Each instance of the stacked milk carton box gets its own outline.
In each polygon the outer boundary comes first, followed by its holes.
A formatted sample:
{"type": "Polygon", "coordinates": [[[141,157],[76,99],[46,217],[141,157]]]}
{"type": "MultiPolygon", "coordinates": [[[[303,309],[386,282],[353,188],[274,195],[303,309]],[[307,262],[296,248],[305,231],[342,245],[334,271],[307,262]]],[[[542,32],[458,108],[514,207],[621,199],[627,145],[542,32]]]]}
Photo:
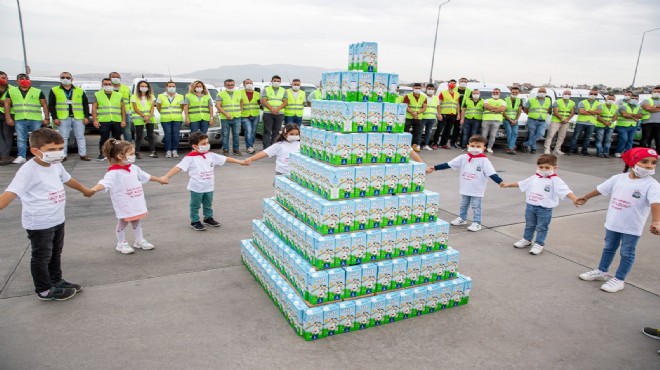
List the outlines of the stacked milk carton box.
{"type": "Polygon", "coordinates": [[[329,131],[344,133],[383,132],[389,132],[400,133],[404,131],[405,121],[405,117],[407,105],[388,101],[378,102],[354,102],[316,100],[312,101],[310,126],[329,131]]]}

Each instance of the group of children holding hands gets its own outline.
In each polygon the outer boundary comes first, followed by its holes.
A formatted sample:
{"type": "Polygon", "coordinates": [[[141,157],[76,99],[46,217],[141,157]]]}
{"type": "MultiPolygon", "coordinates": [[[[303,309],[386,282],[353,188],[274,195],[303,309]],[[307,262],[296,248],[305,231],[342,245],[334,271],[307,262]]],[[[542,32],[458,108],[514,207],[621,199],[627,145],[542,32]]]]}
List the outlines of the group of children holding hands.
{"type": "MultiPolygon", "coordinates": [[[[288,175],[289,154],[300,150],[298,125],[288,124],[282,130],[275,144],[245,160],[239,160],[211,152],[207,135],[200,132],[190,134],[191,152],[163,176],[157,177],[150,175],[135,165],[135,149],[131,143],[110,139],[103,145],[102,152],[110,165],[104,177],[91,188],[87,188],[71,177],[61,164],[64,154],[64,140],[58,132],[47,128],[38,129],[30,135],[30,150],[34,157],[21,167],[8,187],[0,196],[0,209],[6,208],[17,196],[22,200],[22,225],[26,230],[32,246],[31,271],[38,298],[44,300],[67,300],[83,289],[80,285],[67,282],[62,277],[60,262],[64,242],[65,200],[64,184],[89,198],[99,191],[108,191],[118,220],[116,228],[117,245],[116,250],[124,254],[134,253],[135,249],[152,250],[155,246],[144,238],[141,223],[148,213],[142,185],[149,181],[168,184],[171,177],[182,171],[189,173],[190,209],[191,228],[197,231],[205,230],[204,224],[216,227],[221,226],[213,217],[212,201],[215,181],[214,167],[223,165],[227,162],[246,166],[262,158],[276,156],[276,175],[288,175]],[[130,223],[136,240],[132,246],[126,241],[125,229],[130,223]],[[203,224],[199,216],[200,206],[203,210],[203,224]]],[[[579,199],[556,174],[557,158],[550,154],[541,155],[537,161],[537,173],[521,182],[506,183],[498,176],[490,161],[483,153],[487,140],[476,134],[469,141],[468,152],[448,162],[427,168],[427,173],[450,168],[460,170],[460,191],[462,198],[459,216],[450,223],[456,225],[466,224],[468,208],[472,207],[474,215],[469,231],[481,230],[481,204],[488,177],[503,187],[518,187],[526,193],[527,203],[525,214],[526,225],[523,239],[513,244],[517,248],[531,247],[530,253],[537,255],[543,251],[553,209],[561,199],[570,198],[576,206],[585,204],[589,199],[601,194],[612,195],[606,221],[606,243],[598,269],[579,275],[582,280],[607,280],[607,271],[620,244],[622,260],[616,275],[600,288],[606,291],[613,292],[623,289],[625,278],[633,262],[635,248],[650,210],[654,213],[650,231],[660,236],[660,184],[651,177],[657,164],[658,155],[654,150],[646,148],[633,148],[622,156],[627,168],[633,168],[632,172],[616,175],[579,199]]],[[[412,159],[421,161],[420,157],[413,152],[412,159]]]]}

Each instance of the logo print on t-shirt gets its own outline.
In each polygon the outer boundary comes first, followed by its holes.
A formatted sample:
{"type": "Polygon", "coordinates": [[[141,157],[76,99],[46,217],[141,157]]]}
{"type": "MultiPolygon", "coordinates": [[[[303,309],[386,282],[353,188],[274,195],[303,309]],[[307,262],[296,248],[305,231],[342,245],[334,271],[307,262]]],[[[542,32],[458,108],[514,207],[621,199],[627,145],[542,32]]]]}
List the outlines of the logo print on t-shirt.
{"type": "Polygon", "coordinates": [[[477,166],[476,169],[476,171],[481,172],[482,168],[481,170],[481,166],[477,166]]]}
{"type": "Polygon", "coordinates": [[[632,197],[637,199],[641,198],[641,194],[639,190],[635,190],[633,194],[632,193],[632,197]]]}
{"type": "Polygon", "coordinates": [[[546,185],[544,189],[545,192],[550,192],[550,186],[548,185],[546,185]]]}

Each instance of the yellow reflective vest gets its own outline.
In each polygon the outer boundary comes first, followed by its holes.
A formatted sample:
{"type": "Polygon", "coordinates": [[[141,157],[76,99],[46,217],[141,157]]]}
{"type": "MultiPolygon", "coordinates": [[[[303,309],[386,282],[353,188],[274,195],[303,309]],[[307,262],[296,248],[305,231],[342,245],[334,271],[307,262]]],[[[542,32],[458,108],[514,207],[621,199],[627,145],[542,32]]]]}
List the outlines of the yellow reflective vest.
{"type": "MultiPolygon", "coordinates": [[[[611,121],[614,116],[616,115],[619,107],[615,104],[610,105],[608,108],[607,104],[603,104],[601,108],[601,112],[600,116],[603,120],[607,121],[611,121]]],[[[604,124],[597,120],[596,119],[595,127],[606,127],[604,124]]],[[[608,128],[612,128],[616,125],[612,125],[608,128]]]]}
{"type": "MultiPolygon", "coordinates": [[[[482,116],[483,121],[496,121],[503,122],[503,113],[497,113],[484,109],[483,118],[482,116]]],[[[503,99],[498,99],[488,98],[484,104],[488,104],[492,107],[498,108],[506,104],[503,99]]]]}
{"type": "Polygon", "coordinates": [[[470,119],[482,120],[484,111],[484,100],[480,99],[475,103],[471,97],[463,100],[463,104],[466,109],[465,114],[465,118],[470,119]]]}
{"type": "MultiPolygon", "coordinates": [[[[55,97],[55,103],[56,117],[59,119],[65,119],[69,117],[69,106],[65,91],[61,86],[56,86],[51,90],[55,97]]],[[[74,119],[81,120],[85,118],[82,104],[84,91],[80,88],[73,86],[71,88],[71,105],[74,119]]]]}
{"type": "Polygon", "coordinates": [[[422,119],[437,119],[438,109],[438,107],[440,103],[439,96],[435,95],[431,97],[427,97],[427,108],[422,115],[422,119]]]}
{"type": "Polygon", "coordinates": [[[97,105],[97,120],[100,122],[120,122],[124,119],[121,114],[122,99],[122,95],[116,91],[113,91],[110,97],[102,90],[95,93],[97,105]]]}
{"type": "Polygon", "coordinates": [[[505,116],[512,120],[516,120],[520,106],[522,103],[522,99],[518,98],[515,99],[515,104],[513,101],[514,99],[509,96],[505,99],[506,105],[505,116]]]}
{"type": "Polygon", "coordinates": [[[14,115],[14,120],[43,120],[40,100],[41,90],[36,88],[30,87],[25,97],[23,97],[19,87],[13,87],[8,90],[8,96],[11,100],[12,107],[14,115]]]}
{"type": "Polygon", "coordinates": [[[532,119],[544,121],[548,115],[548,111],[551,106],[551,99],[545,96],[543,104],[541,104],[537,97],[529,99],[529,104],[528,117],[532,119]]]}
{"type": "Polygon", "coordinates": [[[285,116],[290,117],[294,116],[299,117],[303,117],[303,112],[304,104],[306,101],[306,96],[305,91],[299,90],[297,94],[297,98],[294,98],[293,90],[289,89],[287,92],[287,105],[284,109],[285,116]]]}
{"type": "Polygon", "coordinates": [[[184,97],[180,94],[175,94],[170,103],[170,97],[167,93],[163,93],[158,96],[161,107],[159,111],[160,115],[160,123],[177,122],[182,122],[182,110],[181,106],[183,103],[184,97]]]}
{"type": "MultiPolygon", "coordinates": [[[[285,88],[279,87],[276,93],[275,89],[271,86],[267,86],[265,89],[265,93],[267,102],[274,108],[281,106],[283,102],[284,96],[286,92],[285,88]]],[[[268,107],[264,107],[267,112],[272,113],[268,107]]]]}
{"type": "Polygon", "coordinates": [[[241,90],[241,96],[243,104],[243,109],[241,113],[242,117],[258,117],[260,113],[260,107],[259,103],[261,97],[259,92],[253,91],[251,101],[248,97],[246,90],[241,90]]]}
{"type": "MultiPolygon", "coordinates": [[[[617,127],[633,127],[637,125],[638,120],[636,119],[627,118],[623,116],[619,116],[618,120],[617,121],[617,127]]],[[[639,114],[639,112],[641,108],[640,106],[631,107],[629,103],[624,103],[623,107],[624,107],[627,113],[632,114],[639,114]]]]}
{"type": "MultiPolygon", "coordinates": [[[[426,100],[426,96],[420,93],[419,97],[415,99],[414,93],[410,93],[405,96],[407,97],[409,101],[408,106],[413,112],[417,112],[418,114],[421,109],[422,109],[423,105],[426,100]]],[[[406,112],[406,119],[412,119],[414,118],[412,114],[407,111],[406,112]]]]}
{"type": "Polygon", "coordinates": [[[240,106],[242,95],[238,90],[233,91],[231,95],[224,89],[217,94],[217,101],[220,101],[223,109],[230,115],[230,119],[241,118],[241,111],[240,106]]]}
{"type": "MultiPolygon", "coordinates": [[[[595,124],[597,122],[596,117],[597,116],[589,115],[583,115],[578,113],[577,123],[578,122],[595,124]]],[[[585,110],[591,110],[598,109],[598,108],[600,104],[597,100],[592,103],[590,103],[588,99],[586,99],[582,101],[585,110]]]]}
{"type": "Polygon", "coordinates": [[[460,95],[457,90],[453,92],[453,95],[447,90],[441,92],[442,98],[440,105],[440,114],[451,114],[455,115],[458,114],[458,104],[460,97],[460,95]]]}
{"type": "Polygon", "coordinates": [[[187,93],[186,97],[189,103],[188,111],[189,121],[192,122],[206,121],[210,121],[211,111],[210,113],[209,106],[210,100],[211,98],[209,94],[204,95],[198,98],[196,94],[192,93],[187,93]]]}
{"type": "MultiPolygon", "coordinates": [[[[131,103],[135,103],[142,114],[147,114],[151,112],[151,108],[155,102],[152,96],[151,99],[146,99],[144,105],[143,105],[140,97],[133,95],[131,98],[131,103]]],[[[139,126],[145,125],[144,119],[133,110],[131,116],[134,125],[139,126]]],[[[149,123],[155,123],[155,117],[151,116],[149,123]]]]}
{"type": "Polygon", "coordinates": [[[564,120],[570,116],[572,111],[575,106],[575,102],[571,100],[569,100],[567,104],[563,98],[556,101],[558,106],[557,105],[559,115],[562,117],[562,120],[553,115],[551,121],[559,123],[563,120],[564,120]]]}

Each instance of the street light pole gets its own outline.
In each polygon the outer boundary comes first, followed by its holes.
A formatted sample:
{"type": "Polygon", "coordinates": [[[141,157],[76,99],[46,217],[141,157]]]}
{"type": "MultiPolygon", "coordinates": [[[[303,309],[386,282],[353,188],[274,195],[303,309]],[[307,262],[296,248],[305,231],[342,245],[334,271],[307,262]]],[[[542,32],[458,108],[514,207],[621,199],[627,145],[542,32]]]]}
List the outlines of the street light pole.
{"type": "Polygon", "coordinates": [[[634,88],[638,66],[641,54],[644,41],[645,34],[653,31],[660,30],[660,28],[656,28],[654,29],[648,30],[644,32],[643,33],[637,60],[633,79],[631,86],[631,90],[634,88]]]}
{"type": "Polygon", "coordinates": [[[22,17],[21,12],[20,4],[19,0],[17,0],[18,11],[20,28],[21,32],[21,36],[23,49],[24,63],[25,72],[26,74],[30,74],[30,69],[27,62],[26,50],[24,34],[23,29],[22,17]]]}
{"type": "Polygon", "coordinates": [[[433,82],[432,76],[434,64],[434,60],[436,51],[437,38],[438,36],[439,22],[441,7],[446,4],[450,2],[450,0],[447,1],[439,5],[436,25],[436,29],[434,41],[432,60],[430,74],[429,79],[429,83],[433,82]]]}

